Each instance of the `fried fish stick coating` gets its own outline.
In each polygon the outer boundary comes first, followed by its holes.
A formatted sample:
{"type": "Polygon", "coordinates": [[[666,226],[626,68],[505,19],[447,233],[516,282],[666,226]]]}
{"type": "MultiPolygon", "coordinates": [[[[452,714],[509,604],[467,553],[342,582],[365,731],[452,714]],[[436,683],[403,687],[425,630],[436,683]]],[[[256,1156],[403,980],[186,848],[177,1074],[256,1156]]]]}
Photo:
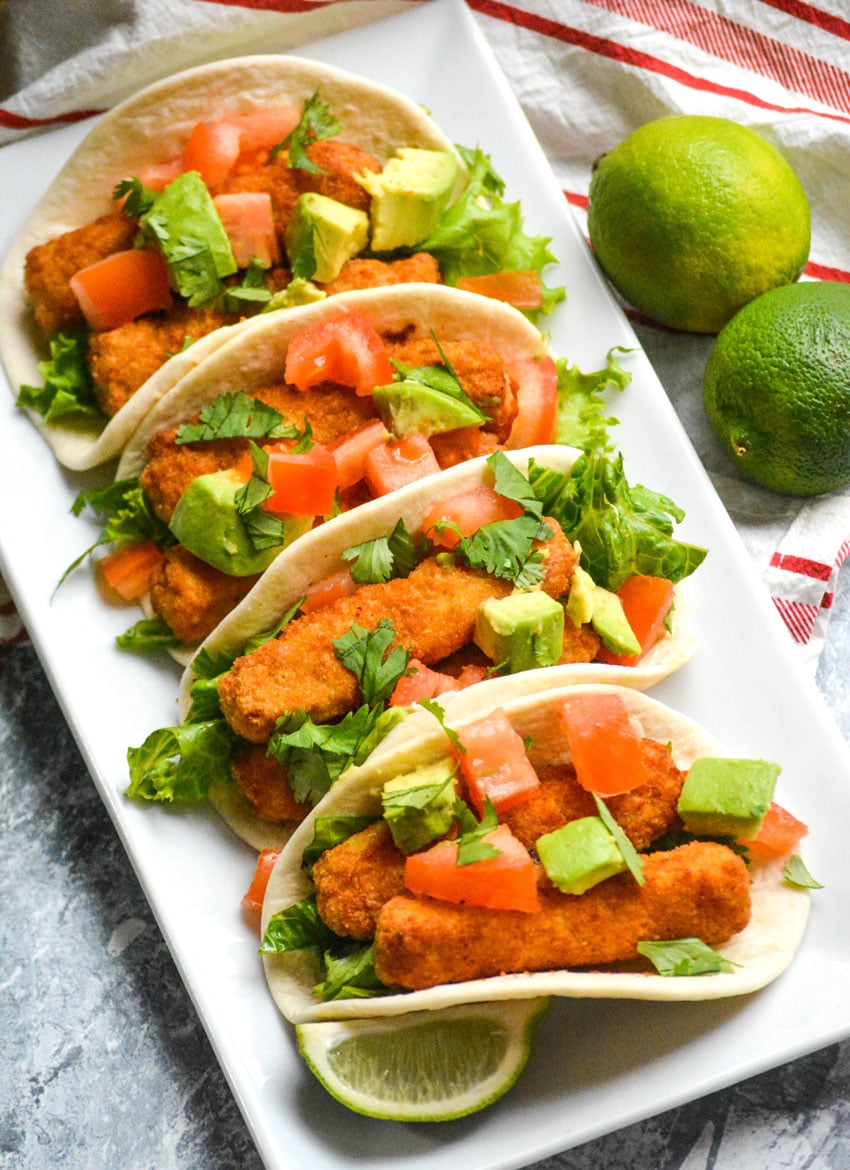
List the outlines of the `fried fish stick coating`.
{"type": "Polygon", "coordinates": [[[404,858],[395,845],[386,822],[380,819],[366,829],[351,836],[346,841],[322,854],[313,867],[313,880],[316,888],[318,913],[325,924],[340,936],[368,940],[374,937],[377,916],[382,906],[392,898],[404,893],[404,858]]]}
{"type": "Polygon", "coordinates": [[[155,613],[162,618],[181,642],[191,644],[202,641],[242,599],[259,579],[259,575],[239,577],[224,573],[201,560],[180,545],[175,545],[166,551],[150,581],[150,602],[155,613]]]}
{"type": "Polygon", "coordinates": [[[749,876],[744,861],[725,846],[712,842],[692,842],[674,850],[643,856],[645,884],[641,887],[628,872],[608,879],[579,896],[565,895],[554,889],[540,889],[540,911],[533,913],[484,909],[404,895],[389,900],[379,914],[376,935],[376,972],[388,986],[412,990],[509,973],[581,968],[637,959],[637,942],[697,936],[712,947],[726,941],[746,926],[751,913],[749,876]]]}
{"type": "Polygon", "coordinates": [[[328,295],[365,288],[381,287],[406,283],[440,283],[442,279],[438,262],[430,253],[416,253],[409,257],[388,261],[371,258],[353,258],[345,263],[334,280],[319,285],[328,295]]]}
{"type": "Polygon", "coordinates": [[[239,316],[226,314],[213,309],[190,309],[184,305],[177,305],[169,313],[143,316],[111,330],[92,334],[90,341],[90,367],[95,392],[102,410],[109,416],[116,414],[148,379],[174,354],[180,352],[188,339],[197,340],[216,329],[236,322],[239,316]]]}
{"type": "MultiPolygon", "coordinates": [[[[676,809],[685,774],[676,767],[669,746],[645,738],[640,741],[640,750],[648,776],[648,780],[629,791],[606,799],[606,806],[637,850],[644,850],[658,837],[680,824],[676,809]]],[[[530,850],[538,838],[578,818],[598,815],[593,795],[579,784],[571,765],[547,765],[537,767],[541,787],[525,802],[501,814],[500,819],[510,827],[514,835],[530,850]]]]}
{"type": "MultiPolygon", "coordinates": [[[[505,596],[512,591],[511,583],[458,565],[446,566],[428,557],[408,577],[360,587],[354,594],[291,621],[278,637],[236,661],[218,685],[223,714],[237,734],[253,742],[265,742],[271,736],[277,719],[287,712],[304,709],[317,723],[339,718],[362,700],[355,676],[337,659],[332,642],[347,633],[355,622],[366,630],[374,630],[382,619],[389,619],[396,633],[396,643],[427,665],[433,665],[471,643],[478,606],[488,598],[505,596]]],[[[554,534],[546,547],[546,576],[542,587],[556,597],[568,589],[576,554],[555,521],[549,521],[554,534]]]]}
{"type": "Polygon", "coordinates": [[[68,282],[78,271],[105,258],[114,252],[132,248],[137,229],[137,222],[116,213],[101,217],[89,224],[67,232],[30,250],[25,261],[24,284],[32,305],[37,324],[49,335],[84,322],[83,312],[68,282]]]}
{"type": "Polygon", "coordinates": [[[305,818],[312,806],[308,803],[298,803],[295,799],[287,779],[286,770],[280,763],[268,756],[261,745],[239,744],[231,760],[231,768],[234,779],[256,814],[263,820],[276,823],[291,821],[299,822],[305,818]]]}

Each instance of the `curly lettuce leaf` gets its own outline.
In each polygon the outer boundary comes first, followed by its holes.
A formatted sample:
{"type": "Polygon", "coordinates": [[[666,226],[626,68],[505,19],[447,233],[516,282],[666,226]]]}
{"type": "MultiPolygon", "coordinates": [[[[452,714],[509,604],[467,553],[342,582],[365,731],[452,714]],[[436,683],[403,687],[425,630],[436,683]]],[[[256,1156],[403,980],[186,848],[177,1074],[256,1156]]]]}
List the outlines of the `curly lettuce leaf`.
{"type": "Polygon", "coordinates": [[[608,415],[602,393],[611,386],[623,391],[631,380],[631,374],[623,368],[614,356],[615,350],[611,350],[607,356],[607,363],[604,369],[586,373],[563,358],[556,359],[558,378],[558,405],[555,440],[560,444],[570,445],[585,451],[598,450],[609,451],[613,448],[607,428],[617,424],[617,418],[608,415]]]}
{"type": "Polygon", "coordinates": [[[23,385],[17,398],[17,406],[32,409],[42,417],[46,423],[73,416],[105,417],[97,400],[89,370],[88,341],[87,331],[70,331],[57,334],[49,342],[51,358],[38,363],[38,371],[44,383],[39,387],[23,385]]]}

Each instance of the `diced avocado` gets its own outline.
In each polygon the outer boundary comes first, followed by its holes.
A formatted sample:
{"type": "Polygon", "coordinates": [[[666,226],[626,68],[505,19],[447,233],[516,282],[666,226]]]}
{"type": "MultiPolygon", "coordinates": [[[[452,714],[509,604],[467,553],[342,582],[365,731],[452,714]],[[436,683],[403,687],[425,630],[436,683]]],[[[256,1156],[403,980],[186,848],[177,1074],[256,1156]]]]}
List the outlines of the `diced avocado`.
{"type": "Polygon", "coordinates": [[[537,839],[535,847],[548,876],[562,892],[579,895],[600,882],[627,869],[626,863],[614,838],[599,817],[589,816],[571,821],[560,828],[537,839]]]}
{"type": "Polygon", "coordinates": [[[473,638],[476,644],[495,664],[507,664],[510,673],[555,665],[560,659],[563,650],[564,612],[562,605],[541,590],[525,591],[518,590],[503,598],[489,598],[478,607],[473,638]]]}
{"type": "Polygon", "coordinates": [[[314,192],[306,192],[298,198],[285,232],[285,245],[294,277],[326,283],[335,279],[346,262],[366,247],[369,231],[369,218],[366,213],[314,192]]]}
{"type": "Polygon", "coordinates": [[[286,520],[284,544],[255,551],[242,517],[237,510],[235,499],[237,493],[245,484],[234,471],[224,470],[197,477],[185,490],[178,501],[169,525],[171,532],[188,551],[215,568],[234,576],[246,576],[265,571],[286,543],[308,530],[313,517],[295,517],[286,520]]]}
{"type": "Polygon", "coordinates": [[[591,619],[591,625],[602,641],[604,646],[613,653],[632,655],[641,653],[641,646],[626,617],[620,598],[614,593],[594,584],[593,589],[593,609],[591,619]]]}
{"type": "MultiPolygon", "coordinates": [[[[566,615],[577,627],[590,622],[593,614],[594,592],[596,587],[589,573],[576,563],[571,579],[569,595],[565,609],[566,615]]],[[[580,550],[576,548],[577,555],[580,550]]]]}
{"type": "Polygon", "coordinates": [[[273,294],[263,309],[263,313],[294,307],[315,302],[327,298],[327,293],[309,280],[297,276],[284,288],[273,294]]]}
{"type": "Polygon", "coordinates": [[[150,210],[141,222],[145,231],[156,238],[165,256],[173,285],[181,295],[191,295],[196,278],[197,261],[192,244],[197,241],[206,246],[212,258],[216,275],[220,278],[236,273],[237,266],[228,237],[208,190],[198,172],[188,171],[177,177],[156,196],[150,210]]]}
{"type": "Polygon", "coordinates": [[[737,839],[750,839],[756,836],[773,797],[776,780],[781,769],[779,765],[760,759],[747,759],[704,757],[694,761],[689,770],[681,791],[677,809],[687,828],[695,834],[713,836],[731,836],[737,839]]]}
{"type": "Polygon", "coordinates": [[[388,385],[376,387],[373,392],[373,398],[379,415],[387,428],[399,439],[418,433],[427,436],[467,426],[480,425],[486,418],[474,405],[434,388],[412,380],[403,380],[388,385]]]}
{"type": "Polygon", "coordinates": [[[382,794],[383,815],[388,824],[396,845],[405,854],[418,850],[437,838],[444,836],[454,822],[454,805],[456,794],[454,775],[456,769],[453,758],[447,758],[421,766],[412,772],[388,781],[384,786],[382,794]]]}
{"type": "Polygon", "coordinates": [[[450,152],[401,147],[380,172],[365,172],[357,176],[358,181],[372,197],[370,211],[372,227],[371,246],[373,251],[382,252],[415,246],[428,237],[436,226],[451,197],[458,174],[457,161],[450,152]]]}

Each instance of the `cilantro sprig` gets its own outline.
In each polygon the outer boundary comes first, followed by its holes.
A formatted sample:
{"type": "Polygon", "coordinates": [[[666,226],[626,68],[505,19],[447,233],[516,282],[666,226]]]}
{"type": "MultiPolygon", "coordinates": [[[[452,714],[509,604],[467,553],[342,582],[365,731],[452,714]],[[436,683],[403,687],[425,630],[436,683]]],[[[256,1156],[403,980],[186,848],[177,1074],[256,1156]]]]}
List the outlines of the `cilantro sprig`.
{"type": "Polygon", "coordinates": [[[485,796],[483,813],[480,821],[476,818],[474,813],[464,801],[459,798],[455,801],[455,812],[457,817],[459,833],[457,840],[458,846],[457,864],[460,867],[499,856],[501,850],[482,838],[496,830],[499,826],[498,814],[490,799],[485,796]]]}
{"type": "Polygon", "coordinates": [[[319,95],[318,89],[305,101],[301,118],[296,126],[284,140],[273,147],[270,153],[270,161],[274,160],[282,150],[288,150],[288,163],[291,168],[304,170],[313,173],[325,173],[324,169],[312,162],[306,151],[312,143],[334,137],[342,129],[342,125],[319,95]]]}

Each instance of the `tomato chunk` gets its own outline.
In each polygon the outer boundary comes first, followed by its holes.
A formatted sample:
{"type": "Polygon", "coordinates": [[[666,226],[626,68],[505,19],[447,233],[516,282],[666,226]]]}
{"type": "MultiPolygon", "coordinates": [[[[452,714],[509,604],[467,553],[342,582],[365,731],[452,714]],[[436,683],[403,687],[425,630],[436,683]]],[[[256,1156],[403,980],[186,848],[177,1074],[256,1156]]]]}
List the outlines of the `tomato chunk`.
{"type": "Polygon", "coordinates": [[[538,444],[554,443],[556,429],[558,402],[558,384],[557,369],[551,356],[545,355],[538,359],[523,359],[515,362],[512,370],[517,381],[517,413],[506,443],[507,449],[517,449],[538,444]]]}
{"type": "Polygon", "coordinates": [[[495,273],[459,278],[455,287],[512,304],[519,309],[534,310],[542,307],[542,293],[539,272],[533,270],[505,270],[495,273]]]}
{"type": "Polygon", "coordinates": [[[239,127],[224,119],[212,122],[200,122],[194,126],[184,149],[183,166],[184,171],[198,171],[207,187],[214,188],[218,186],[226,179],[233,167],[240,153],[240,132],[239,127]]]}
{"type": "Polygon", "coordinates": [[[265,267],[270,267],[280,259],[274,223],[271,196],[267,193],[251,192],[216,195],[213,202],[229,240],[237,266],[245,269],[255,257],[265,267]]]}
{"type": "Polygon", "coordinates": [[[274,849],[268,848],[260,851],[251,883],[241,901],[242,906],[251,911],[260,912],[271,872],[281,851],[274,849]]]}
{"type": "Polygon", "coordinates": [[[436,502],[429,510],[424,519],[423,532],[434,544],[450,549],[456,548],[461,538],[469,536],[488,523],[515,518],[522,514],[522,508],[517,502],[500,495],[490,486],[482,484],[458,495],[436,502]],[[459,533],[450,528],[440,529],[435,526],[447,522],[457,526],[459,533]]]}
{"type": "Polygon", "coordinates": [[[389,433],[380,419],[373,419],[357,428],[354,432],[332,444],[330,448],[336,461],[340,489],[343,490],[356,484],[365,477],[367,456],[373,448],[385,442],[389,437],[389,433]]]}
{"type": "Polygon", "coordinates": [[[524,743],[502,708],[497,708],[486,717],[469,724],[457,732],[464,751],[458,758],[460,772],[465,782],[470,802],[480,816],[484,813],[485,799],[489,799],[500,814],[526,801],[538,790],[540,783],[536,772],[528,757],[524,743]]]}
{"type": "Polygon", "coordinates": [[[175,158],[159,163],[148,164],[138,169],[137,176],[144,186],[160,192],[182,173],[184,168],[182,155],[175,158]]]}
{"type": "Polygon", "coordinates": [[[439,472],[440,468],[432,448],[424,436],[412,435],[404,439],[375,446],[366,455],[366,479],[373,493],[378,496],[387,494],[417,480],[439,472]]]}
{"type": "Polygon", "coordinates": [[[112,329],[129,322],[142,314],[171,306],[172,296],[166,263],[162,253],[154,249],[130,249],[113,253],[101,260],[78,271],[70,280],[70,285],[90,326],[99,331],[112,329]]]}
{"type": "Polygon", "coordinates": [[[446,692],[461,689],[459,681],[454,677],[432,669],[418,659],[412,658],[408,664],[409,674],[405,674],[399,679],[389,700],[389,704],[395,706],[409,706],[423,699],[430,699],[446,692]]]}
{"type": "Polygon", "coordinates": [[[139,543],[125,545],[106,555],[98,561],[98,571],[107,585],[124,600],[129,601],[137,600],[147,593],[152,575],[162,561],[163,553],[153,539],[139,543]]]}
{"type": "Polygon", "coordinates": [[[236,127],[239,133],[240,152],[249,152],[264,148],[270,148],[282,142],[297,125],[301,118],[301,109],[297,106],[281,106],[262,108],[241,114],[226,115],[221,121],[236,127]]]}
{"type": "Polygon", "coordinates": [[[275,514],[318,515],[325,516],[330,514],[333,508],[337,483],[336,463],[332,453],[320,444],[315,444],[308,452],[298,453],[276,447],[268,450],[267,478],[274,494],[262,504],[264,509],[275,514]]]}
{"type": "Polygon", "coordinates": [[[498,856],[461,866],[457,864],[458,846],[456,841],[443,841],[419,853],[411,854],[405,861],[404,883],[413,893],[426,895],[447,901],[490,908],[535,912],[539,907],[534,863],[526,849],[513,835],[507,825],[500,825],[497,829],[481,838],[501,851],[498,856]]]}
{"type": "Polygon", "coordinates": [[[776,802],[771,803],[755,838],[740,842],[748,848],[751,860],[757,862],[764,862],[776,859],[790,854],[802,838],[808,834],[808,827],[776,802]]]}
{"type": "Polygon", "coordinates": [[[287,353],[285,369],[286,381],[301,390],[329,381],[353,388],[358,395],[370,394],[376,386],[389,384],[393,377],[393,369],[384,341],[364,312],[348,309],[331,318],[309,326],[292,338],[287,353]]]}
{"type": "Polygon", "coordinates": [[[301,613],[308,613],[317,610],[354,593],[358,587],[348,568],[344,568],[317,583],[308,590],[301,607],[301,613]]]}
{"type": "Polygon", "coordinates": [[[598,655],[598,661],[618,665],[635,665],[665,633],[665,620],[673,602],[673,583],[665,578],[637,575],[626,580],[617,592],[623,606],[624,613],[641,647],[640,653],[635,655],[619,654],[606,650],[603,646],[598,655]]]}
{"type": "Polygon", "coordinates": [[[622,698],[615,694],[576,694],[563,700],[559,714],[561,724],[567,737],[578,782],[586,789],[607,797],[628,791],[648,781],[640,746],[640,736],[632,724],[622,698]]]}

